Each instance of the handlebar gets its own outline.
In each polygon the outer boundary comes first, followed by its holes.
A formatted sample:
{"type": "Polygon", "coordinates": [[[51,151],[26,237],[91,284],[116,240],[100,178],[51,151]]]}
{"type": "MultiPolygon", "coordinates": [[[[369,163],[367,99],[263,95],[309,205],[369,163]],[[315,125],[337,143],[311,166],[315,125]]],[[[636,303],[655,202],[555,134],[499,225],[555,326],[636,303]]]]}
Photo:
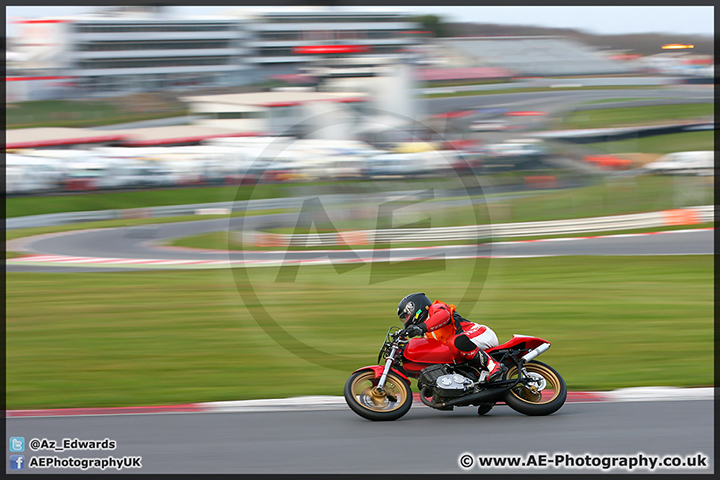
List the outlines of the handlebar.
{"type": "Polygon", "coordinates": [[[391,346],[393,344],[396,342],[401,343],[407,343],[407,335],[405,329],[401,329],[397,326],[389,327],[386,337],[385,341],[379,353],[378,358],[378,363],[380,363],[382,358],[390,352],[391,346]],[[398,330],[391,331],[396,328],[398,330]]]}

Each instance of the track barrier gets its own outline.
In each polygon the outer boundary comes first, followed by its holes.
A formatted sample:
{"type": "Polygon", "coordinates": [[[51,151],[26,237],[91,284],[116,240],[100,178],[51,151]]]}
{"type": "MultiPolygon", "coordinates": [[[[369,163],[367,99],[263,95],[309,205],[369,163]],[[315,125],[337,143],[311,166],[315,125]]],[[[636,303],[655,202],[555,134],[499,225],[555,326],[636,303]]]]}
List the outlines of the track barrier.
{"type": "Polygon", "coordinates": [[[303,247],[322,247],[344,245],[357,245],[474,240],[486,240],[492,238],[526,237],[624,230],[698,224],[714,221],[714,205],[708,205],[645,213],[538,222],[509,223],[490,225],[472,225],[448,227],[369,230],[354,230],[338,232],[303,234],[278,234],[259,232],[234,232],[232,236],[233,240],[260,247],[294,246],[303,247]]]}

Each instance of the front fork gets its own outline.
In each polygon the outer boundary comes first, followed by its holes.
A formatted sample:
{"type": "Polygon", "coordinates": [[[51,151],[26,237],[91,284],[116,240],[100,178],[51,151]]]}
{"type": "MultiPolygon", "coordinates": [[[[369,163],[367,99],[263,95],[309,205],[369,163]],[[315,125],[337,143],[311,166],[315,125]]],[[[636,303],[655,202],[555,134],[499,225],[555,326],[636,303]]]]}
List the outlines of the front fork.
{"type": "Polygon", "coordinates": [[[384,394],[384,385],[387,379],[387,377],[395,360],[395,355],[398,349],[398,346],[393,346],[390,353],[386,358],[384,369],[377,386],[375,387],[377,392],[384,394]]]}

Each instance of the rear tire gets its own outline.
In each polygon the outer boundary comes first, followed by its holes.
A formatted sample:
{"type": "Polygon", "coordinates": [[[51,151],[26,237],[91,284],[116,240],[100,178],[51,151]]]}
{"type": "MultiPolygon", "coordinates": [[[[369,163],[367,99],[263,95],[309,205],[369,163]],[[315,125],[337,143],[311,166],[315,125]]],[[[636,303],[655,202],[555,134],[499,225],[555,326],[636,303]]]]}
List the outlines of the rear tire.
{"type": "MultiPolygon", "coordinates": [[[[537,382],[525,385],[521,384],[507,391],[505,395],[505,403],[513,409],[523,414],[531,416],[540,416],[552,414],[562,407],[567,397],[567,388],[565,382],[558,372],[548,365],[537,361],[531,361],[524,365],[529,375],[536,378],[537,382]]],[[[517,378],[519,372],[517,366],[512,366],[505,375],[506,380],[517,378]]]]}
{"type": "Polygon", "coordinates": [[[344,397],[349,407],[356,413],[364,418],[374,421],[389,421],[398,419],[408,412],[412,403],[412,393],[409,385],[400,377],[393,373],[388,373],[383,391],[390,395],[379,395],[374,389],[380,381],[372,370],[362,370],[353,374],[345,384],[344,397]]]}

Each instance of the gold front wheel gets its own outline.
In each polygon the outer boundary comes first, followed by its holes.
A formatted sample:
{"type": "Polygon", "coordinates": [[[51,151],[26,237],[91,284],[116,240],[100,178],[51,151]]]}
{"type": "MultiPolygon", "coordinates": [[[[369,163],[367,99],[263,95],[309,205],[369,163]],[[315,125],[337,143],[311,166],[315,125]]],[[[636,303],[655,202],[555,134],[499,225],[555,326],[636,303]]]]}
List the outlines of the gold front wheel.
{"type": "Polygon", "coordinates": [[[363,370],[353,374],[346,383],[344,391],[344,396],[348,405],[354,412],[363,417],[373,421],[394,420],[404,415],[409,409],[412,403],[412,395],[409,385],[401,378],[393,373],[388,374],[383,390],[378,390],[379,377],[375,378],[375,372],[371,370],[363,370]]]}

